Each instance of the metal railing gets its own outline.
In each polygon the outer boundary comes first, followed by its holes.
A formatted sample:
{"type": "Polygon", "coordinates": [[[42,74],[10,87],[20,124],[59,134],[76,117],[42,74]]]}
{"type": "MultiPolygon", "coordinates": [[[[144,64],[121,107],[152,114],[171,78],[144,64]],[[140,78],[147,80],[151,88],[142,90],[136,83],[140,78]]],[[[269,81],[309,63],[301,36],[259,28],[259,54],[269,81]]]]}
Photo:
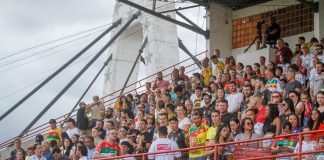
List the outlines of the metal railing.
{"type": "MultiPolygon", "coordinates": [[[[242,143],[248,143],[267,140],[274,140],[280,138],[282,138],[298,136],[298,145],[297,143],[299,149],[297,153],[279,154],[275,155],[258,157],[244,158],[238,158],[238,160],[254,160],[267,159],[271,159],[280,157],[297,156],[298,160],[302,160],[302,155],[312,154],[315,153],[324,152],[324,148],[322,149],[318,149],[313,151],[309,151],[303,152],[302,149],[302,135],[307,134],[312,134],[322,132],[324,132],[324,130],[317,130],[313,131],[303,132],[297,133],[284,135],[280,135],[271,137],[258,138],[249,140],[247,140],[232,142],[222,143],[211,145],[196,147],[192,147],[183,149],[168,151],[159,152],[147,153],[137,154],[133,154],[122,156],[113,157],[99,158],[95,160],[99,160],[104,159],[109,160],[113,160],[126,158],[130,157],[134,157],[139,158],[140,156],[142,160],[146,160],[149,155],[154,155],[175,153],[182,152],[186,153],[193,150],[199,149],[214,148],[214,152],[213,156],[218,158],[218,149],[224,147],[222,146],[231,145],[238,145],[242,143]]],[[[235,154],[235,149],[234,152],[235,154]]]]}
{"type": "MultiPolygon", "coordinates": [[[[109,106],[115,103],[120,96],[125,95],[132,92],[138,93],[137,90],[139,90],[145,86],[141,82],[150,80],[152,77],[156,76],[157,73],[153,74],[135,82],[130,84],[125,87],[126,89],[129,88],[134,87],[134,85],[139,84],[139,86],[134,89],[129,90],[124,93],[123,94],[114,96],[114,95],[122,90],[123,89],[120,89],[104,96],[100,98],[106,106],[109,106]],[[105,99],[109,99],[107,100],[105,102],[105,99]],[[107,105],[108,102],[112,102],[108,104],[107,105]],[[110,97],[113,96],[112,98],[110,97]]],[[[0,144],[0,149],[2,149],[12,145],[14,140],[18,138],[19,138],[23,141],[34,137],[38,134],[45,134],[48,129],[49,129],[49,125],[48,123],[44,123],[44,124],[38,126],[22,134],[9,139],[9,140],[5,141],[0,144]]],[[[79,110],[77,109],[72,112],[72,114],[70,112],[63,115],[57,118],[56,119],[57,123],[63,124],[69,116],[69,115],[73,115],[71,116],[70,117],[74,117],[76,116],[75,112],[79,110]]],[[[158,72],[164,72],[169,70],[175,68],[181,64],[182,64],[191,60],[191,58],[188,58],[184,60],[166,68],[158,72]]],[[[194,56],[195,57],[201,56],[202,55],[207,54],[208,50],[205,51],[200,53],[194,56]]],[[[193,63],[185,67],[186,69],[192,66],[196,65],[196,63],[193,63]]],[[[172,74],[170,73],[166,74],[164,74],[164,77],[170,76],[172,74]]],[[[192,69],[192,70],[185,72],[188,73],[195,71],[197,69],[192,69]]],[[[145,91],[141,90],[140,93],[145,91]]]]}

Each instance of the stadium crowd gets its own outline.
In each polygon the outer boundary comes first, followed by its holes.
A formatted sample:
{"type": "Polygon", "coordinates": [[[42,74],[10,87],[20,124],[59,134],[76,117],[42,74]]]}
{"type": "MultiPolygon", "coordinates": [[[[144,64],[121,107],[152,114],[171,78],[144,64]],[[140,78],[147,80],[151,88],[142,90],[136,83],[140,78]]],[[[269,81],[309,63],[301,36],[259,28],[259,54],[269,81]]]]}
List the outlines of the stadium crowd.
{"type": "MultiPolygon", "coordinates": [[[[11,153],[11,160],[59,160],[76,159],[83,160],[162,151],[168,151],[185,148],[201,146],[266,137],[324,129],[324,72],[323,68],[324,56],[323,52],[324,40],[319,41],[314,37],[307,43],[304,37],[299,37],[293,52],[282,38],[277,40],[277,49],[274,61],[267,61],[265,57],[259,57],[259,63],[247,64],[237,63],[232,56],[223,58],[219,49],[210,54],[210,58],[203,59],[201,63],[202,71],[189,76],[185,74],[185,68],[173,69],[171,81],[164,80],[161,72],[157,74],[156,80],[151,83],[147,82],[145,92],[139,95],[130,94],[121,96],[115,106],[105,107],[98,96],[94,96],[92,103],[81,102],[76,119],[69,118],[66,122],[66,126],[63,130],[57,126],[55,118],[50,120],[50,128],[45,135],[37,135],[35,145],[22,149],[20,139],[15,140],[15,148],[11,153]]],[[[196,160],[217,159],[222,160],[233,159],[233,152],[235,152],[235,144],[218,148],[218,158],[214,157],[214,148],[205,148],[192,150],[188,152],[178,152],[153,155],[148,155],[148,159],[168,160],[173,159],[185,159],[196,160]]],[[[294,136],[289,136],[282,138],[240,144],[248,147],[271,148],[274,154],[299,152],[298,137],[294,136]]],[[[324,148],[324,133],[303,134],[302,151],[310,151],[324,148]]],[[[303,155],[303,159],[324,159],[324,153],[303,155]]],[[[296,157],[282,157],[276,159],[293,159],[296,157]]],[[[122,158],[132,160],[137,157],[122,158]]]]}

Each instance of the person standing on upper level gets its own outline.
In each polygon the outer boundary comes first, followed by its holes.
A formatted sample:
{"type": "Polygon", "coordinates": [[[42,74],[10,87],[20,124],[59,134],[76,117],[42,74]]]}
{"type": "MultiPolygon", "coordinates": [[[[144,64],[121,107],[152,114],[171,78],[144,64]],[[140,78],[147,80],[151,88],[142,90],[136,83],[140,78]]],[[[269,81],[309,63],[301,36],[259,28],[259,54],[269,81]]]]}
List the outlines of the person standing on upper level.
{"type": "Polygon", "coordinates": [[[72,136],[76,134],[79,135],[81,135],[81,131],[75,126],[75,120],[72,118],[70,118],[68,119],[66,125],[67,123],[67,129],[66,133],[67,133],[70,139],[72,139],[72,136]]]}
{"type": "Polygon", "coordinates": [[[90,104],[86,107],[86,111],[89,116],[89,117],[91,120],[91,127],[92,129],[95,125],[97,120],[102,119],[103,119],[103,117],[105,112],[105,108],[102,102],[100,101],[99,96],[93,96],[93,100],[94,102],[90,104]]]}
{"type": "Polygon", "coordinates": [[[168,81],[164,80],[163,81],[163,76],[162,72],[158,72],[157,75],[156,79],[153,85],[153,89],[159,88],[160,89],[164,88],[168,88],[170,84],[168,81]]]}
{"type": "Polygon", "coordinates": [[[290,49],[284,46],[284,40],[280,38],[280,39],[277,40],[277,45],[278,49],[275,54],[275,63],[276,65],[280,63],[279,62],[280,56],[282,56],[285,62],[290,62],[290,60],[293,56],[293,55],[290,49]]]}

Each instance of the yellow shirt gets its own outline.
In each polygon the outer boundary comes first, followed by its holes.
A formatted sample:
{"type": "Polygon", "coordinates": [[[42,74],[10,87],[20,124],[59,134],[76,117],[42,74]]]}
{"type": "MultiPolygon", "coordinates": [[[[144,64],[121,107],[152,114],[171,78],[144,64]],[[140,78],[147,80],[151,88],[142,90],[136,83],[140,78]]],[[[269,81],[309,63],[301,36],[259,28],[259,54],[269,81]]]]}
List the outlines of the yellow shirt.
{"type": "Polygon", "coordinates": [[[212,75],[212,68],[210,67],[206,68],[204,68],[202,72],[203,79],[203,83],[207,86],[209,82],[210,78],[212,75]]]}
{"type": "MultiPolygon", "coordinates": [[[[202,124],[198,127],[194,124],[189,128],[189,132],[188,133],[189,135],[190,147],[192,143],[193,143],[197,145],[205,145],[206,141],[208,126],[204,124],[202,124]]],[[[189,154],[189,158],[194,158],[203,157],[205,153],[205,148],[201,148],[203,149],[198,149],[190,151],[189,154]]]]}
{"type": "Polygon", "coordinates": [[[47,131],[46,136],[47,134],[47,141],[50,142],[51,140],[55,140],[59,143],[61,139],[61,135],[62,131],[60,128],[54,128],[56,129],[51,129],[47,131]]]}

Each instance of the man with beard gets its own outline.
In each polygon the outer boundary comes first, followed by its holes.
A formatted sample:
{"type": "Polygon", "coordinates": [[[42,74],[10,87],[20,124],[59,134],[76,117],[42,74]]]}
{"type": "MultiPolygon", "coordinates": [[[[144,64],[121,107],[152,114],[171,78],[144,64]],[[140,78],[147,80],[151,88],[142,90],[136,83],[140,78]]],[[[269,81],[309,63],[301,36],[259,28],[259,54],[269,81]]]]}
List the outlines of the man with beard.
{"type": "Polygon", "coordinates": [[[231,94],[226,97],[226,99],[228,102],[228,112],[237,115],[238,112],[240,108],[240,104],[242,103],[243,99],[243,94],[237,91],[237,83],[233,81],[231,81],[229,86],[231,91],[231,94]]]}
{"type": "Polygon", "coordinates": [[[96,123],[95,129],[96,127],[98,129],[100,133],[100,137],[101,139],[105,139],[106,134],[106,130],[104,128],[103,130],[104,122],[103,120],[98,120],[96,123]]]}
{"type": "Polygon", "coordinates": [[[117,132],[115,129],[111,129],[107,131],[107,136],[106,140],[98,144],[95,151],[93,158],[94,159],[103,158],[112,157],[119,156],[120,154],[121,149],[117,142],[117,132]]]}
{"type": "Polygon", "coordinates": [[[119,128],[118,123],[115,117],[114,118],[114,113],[113,109],[108,107],[107,109],[106,107],[105,116],[104,114],[105,117],[104,122],[107,123],[108,121],[112,121],[113,122],[115,127],[118,128],[119,128]]]}
{"type": "Polygon", "coordinates": [[[153,89],[157,88],[161,89],[164,88],[168,88],[170,84],[168,81],[164,80],[163,81],[163,76],[162,72],[158,72],[157,75],[157,77],[153,86],[153,89]]]}
{"type": "Polygon", "coordinates": [[[252,94],[252,87],[251,85],[247,85],[243,87],[243,100],[241,104],[240,103],[240,108],[238,113],[238,117],[240,120],[244,118],[245,117],[244,113],[245,115],[245,111],[248,107],[249,101],[250,103],[250,98],[252,94]]]}

